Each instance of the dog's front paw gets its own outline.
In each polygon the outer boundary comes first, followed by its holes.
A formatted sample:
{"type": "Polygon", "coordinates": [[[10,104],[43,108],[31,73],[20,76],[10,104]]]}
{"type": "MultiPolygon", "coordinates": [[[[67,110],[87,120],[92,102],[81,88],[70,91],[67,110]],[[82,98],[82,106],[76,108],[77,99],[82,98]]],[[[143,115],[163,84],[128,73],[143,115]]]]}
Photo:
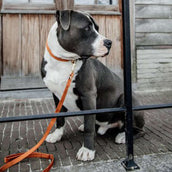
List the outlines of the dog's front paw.
{"type": "Polygon", "coordinates": [[[56,129],[53,133],[49,134],[46,139],[46,142],[53,143],[54,143],[61,140],[61,139],[63,135],[63,132],[64,130],[62,126],[60,129],[56,129]]]}
{"type": "Polygon", "coordinates": [[[121,144],[125,144],[126,142],[125,132],[121,132],[123,133],[120,133],[116,136],[115,141],[116,143],[121,144]]]}
{"type": "Polygon", "coordinates": [[[94,159],[95,157],[95,151],[91,150],[88,149],[83,146],[83,147],[80,148],[78,152],[76,157],[77,157],[78,160],[85,161],[90,161],[94,159]]]}

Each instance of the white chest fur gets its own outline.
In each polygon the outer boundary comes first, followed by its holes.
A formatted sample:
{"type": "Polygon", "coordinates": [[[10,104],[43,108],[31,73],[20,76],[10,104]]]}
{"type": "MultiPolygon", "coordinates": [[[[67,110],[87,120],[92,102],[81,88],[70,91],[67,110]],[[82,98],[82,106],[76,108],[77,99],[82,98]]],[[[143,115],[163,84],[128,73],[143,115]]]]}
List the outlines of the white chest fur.
{"type": "MultiPolygon", "coordinates": [[[[43,79],[45,83],[45,84],[49,89],[52,92],[59,98],[57,99],[61,99],[61,97],[65,88],[66,84],[71,72],[72,68],[72,63],[71,61],[65,62],[63,62],[56,60],[50,56],[50,55],[46,48],[45,51],[44,58],[46,62],[47,62],[45,66],[46,75],[43,79]]],[[[57,26],[58,28],[57,23],[55,23],[50,30],[48,37],[48,44],[53,54],[54,55],[58,57],[63,58],[70,60],[73,59],[77,59],[79,58],[77,54],[71,53],[63,49],[60,45],[57,39],[56,32],[57,26]]],[[[79,109],[76,104],[76,100],[79,98],[73,93],[73,89],[75,88],[75,84],[76,83],[72,82],[67,95],[66,97],[63,105],[70,111],[78,111],[79,109]]],[[[82,61],[77,60],[76,67],[75,67],[73,80],[75,80],[75,78],[78,72],[82,65],[82,61]]]]}
{"type": "MultiPolygon", "coordinates": [[[[68,79],[72,69],[72,64],[69,60],[69,62],[60,62],[53,59],[50,59],[45,66],[46,75],[44,79],[43,79],[46,85],[49,89],[52,92],[60,99],[62,95],[66,85],[68,79]]],[[[79,98],[73,93],[73,89],[75,88],[75,84],[76,83],[72,82],[69,89],[66,97],[64,102],[64,106],[70,111],[75,111],[79,110],[79,109],[76,104],[76,100],[79,98]]],[[[75,78],[77,75],[78,71],[80,68],[82,64],[82,62],[81,61],[77,61],[74,74],[73,80],[75,80],[75,78]]],[[[47,60],[46,57],[45,60],[47,60]]],[[[52,58],[51,56],[50,58],[52,58]]]]}

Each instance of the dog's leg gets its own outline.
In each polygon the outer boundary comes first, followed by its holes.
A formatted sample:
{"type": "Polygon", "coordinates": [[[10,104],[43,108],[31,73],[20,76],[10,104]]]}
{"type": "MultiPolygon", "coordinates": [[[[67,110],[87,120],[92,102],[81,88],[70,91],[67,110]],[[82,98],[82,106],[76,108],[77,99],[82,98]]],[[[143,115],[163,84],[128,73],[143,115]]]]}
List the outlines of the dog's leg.
{"type": "Polygon", "coordinates": [[[145,135],[144,126],[145,123],[144,118],[144,113],[145,112],[141,111],[136,112],[138,111],[134,112],[133,113],[134,118],[133,121],[133,125],[134,139],[137,139],[144,136],[145,135]]]}
{"type": "Polygon", "coordinates": [[[84,144],[80,149],[77,154],[77,158],[78,160],[87,161],[93,160],[95,156],[94,144],[95,130],[95,115],[89,115],[88,117],[88,115],[84,117],[84,144]]]}
{"type": "MultiPolygon", "coordinates": [[[[88,115],[84,116],[84,143],[82,147],[80,149],[77,154],[77,158],[78,160],[87,161],[93,160],[95,157],[94,138],[95,140],[95,115],[88,115]]],[[[81,99],[84,110],[95,109],[96,107],[96,98],[89,94],[87,98],[85,97],[81,99]]]]}
{"type": "MultiPolygon", "coordinates": [[[[133,114],[133,125],[134,139],[136,139],[140,137],[144,136],[145,132],[144,129],[145,121],[144,116],[144,112],[142,111],[134,111],[133,114]]],[[[140,104],[138,100],[137,100],[135,96],[133,96],[133,106],[140,106],[140,104]]]]}
{"type": "Polygon", "coordinates": [[[84,132],[84,124],[81,124],[78,128],[79,131],[84,132]]]}
{"type": "MultiPolygon", "coordinates": [[[[58,117],[56,121],[57,129],[52,133],[47,136],[46,141],[50,143],[54,143],[61,140],[62,137],[64,132],[65,118],[63,117],[58,117]]],[[[53,94],[54,101],[57,108],[57,106],[59,101],[57,97],[53,94]]],[[[65,112],[68,110],[64,107],[62,107],[61,112],[65,112]]]]}

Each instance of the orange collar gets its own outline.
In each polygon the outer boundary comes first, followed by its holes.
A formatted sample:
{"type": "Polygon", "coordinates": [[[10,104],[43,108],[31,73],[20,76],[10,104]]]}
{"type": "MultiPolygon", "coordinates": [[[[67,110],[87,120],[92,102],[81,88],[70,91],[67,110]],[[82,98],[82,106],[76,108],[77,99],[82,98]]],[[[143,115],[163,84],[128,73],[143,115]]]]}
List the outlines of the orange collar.
{"type": "Polygon", "coordinates": [[[71,60],[63,59],[56,56],[52,53],[49,46],[48,45],[48,40],[46,43],[46,47],[48,51],[51,56],[52,57],[56,60],[64,62],[72,61],[71,60]]]}

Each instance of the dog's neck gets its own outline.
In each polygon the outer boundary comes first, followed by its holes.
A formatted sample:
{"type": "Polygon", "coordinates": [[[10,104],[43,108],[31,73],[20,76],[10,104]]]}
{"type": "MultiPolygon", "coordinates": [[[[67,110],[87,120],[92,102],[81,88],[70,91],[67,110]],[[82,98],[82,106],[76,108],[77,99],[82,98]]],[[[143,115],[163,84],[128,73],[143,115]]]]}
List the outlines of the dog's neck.
{"type": "Polygon", "coordinates": [[[66,51],[59,43],[57,37],[57,33],[56,35],[58,24],[57,26],[57,22],[56,21],[52,27],[51,27],[48,37],[48,44],[51,50],[54,55],[55,56],[56,56],[63,59],[72,60],[78,59],[80,58],[77,54],[66,51]]]}

